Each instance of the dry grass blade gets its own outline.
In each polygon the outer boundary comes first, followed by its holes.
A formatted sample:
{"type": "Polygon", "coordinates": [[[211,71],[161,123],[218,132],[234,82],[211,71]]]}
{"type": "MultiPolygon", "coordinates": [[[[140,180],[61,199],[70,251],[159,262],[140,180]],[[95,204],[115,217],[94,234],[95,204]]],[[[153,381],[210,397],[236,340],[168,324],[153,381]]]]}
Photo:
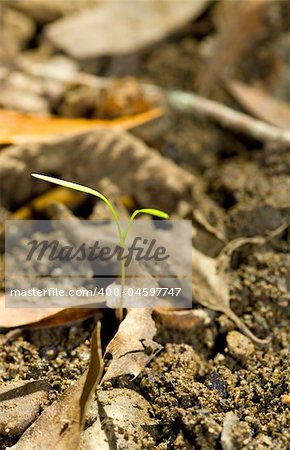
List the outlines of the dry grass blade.
{"type": "Polygon", "coordinates": [[[241,105],[251,113],[260,119],[264,120],[269,123],[278,127],[283,128],[289,131],[290,127],[290,106],[286,103],[274,98],[260,88],[249,86],[243,83],[235,81],[228,81],[226,84],[230,92],[241,105]]]}
{"type": "Polygon", "coordinates": [[[0,144],[5,144],[33,142],[41,142],[49,140],[56,135],[64,135],[77,134],[97,128],[110,128],[127,130],[143,124],[156,118],[162,116],[162,112],[158,107],[147,112],[141,113],[137,115],[128,117],[123,117],[111,120],[91,119],[69,119],[58,117],[46,117],[27,115],[16,111],[6,110],[0,110],[0,144]]]}
{"type": "Polygon", "coordinates": [[[92,334],[91,339],[91,357],[86,379],[80,400],[80,425],[82,429],[82,427],[85,417],[86,410],[90,399],[93,393],[94,388],[99,384],[101,377],[103,369],[103,360],[101,346],[101,327],[100,322],[98,322],[92,334]]]}

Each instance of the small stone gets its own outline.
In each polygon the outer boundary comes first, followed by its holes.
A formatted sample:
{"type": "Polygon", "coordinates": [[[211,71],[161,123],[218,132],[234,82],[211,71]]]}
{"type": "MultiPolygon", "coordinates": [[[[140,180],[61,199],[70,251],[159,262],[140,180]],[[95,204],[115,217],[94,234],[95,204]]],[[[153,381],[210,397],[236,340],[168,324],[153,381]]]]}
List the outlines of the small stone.
{"type": "Polygon", "coordinates": [[[239,332],[237,331],[230,331],[227,335],[227,339],[226,337],[229,353],[235,358],[241,360],[246,360],[249,356],[253,354],[255,349],[253,343],[250,341],[251,340],[239,332]]]}
{"type": "Polygon", "coordinates": [[[218,318],[217,320],[219,324],[220,328],[220,333],[223,333],[231,331],[235,329],[235,325],[225,314],[221,314],[218,318]]]}
{"type": "Polygon", "coordinates": [[[209,375],[208,379],[209,387],[211,390],[215,390],[219,392],[219,395],[223,398],[227,398],[229,394],[227,389],[228,387],[226,380],[223,379],[218,372],[213,372],[209,375]]]}
{"type": "Polygon", "coordinates": [[[218,365],[218,364],[222,364],[224,362],[225,358],[225,356],[223,354],[219,353],[215,356],[214,361],[214,363],[218,365]]]}
{"type": "Polygon", "coordinates": [[[281,396],[281,400],[283,404],[290,405],[290,396],[289,394],[285,394],[281,396]]]}
{"type": "Polygon", "coordinates": [[[220,439],[222,450],[232,450],[241,449],[244,445],[248,444],[251,439],[251,432],[250,427],[247,423],[239,421],[238,416],[234,412],[230,411],[225,414],[225,417],[220,439]]]}
{"type": "Polygon", "coordinates": [[[47,359],[53,359],[56,355],[56,348],[53,346],[44,346],[40,351],[40,356],[47,359]]]}

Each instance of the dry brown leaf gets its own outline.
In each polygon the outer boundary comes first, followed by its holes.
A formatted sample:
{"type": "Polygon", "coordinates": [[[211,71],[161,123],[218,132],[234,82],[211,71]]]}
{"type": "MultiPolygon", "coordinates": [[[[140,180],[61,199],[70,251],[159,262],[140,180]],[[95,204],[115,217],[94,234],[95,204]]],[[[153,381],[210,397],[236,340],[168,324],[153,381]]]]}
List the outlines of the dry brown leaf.
{"type": "Polygon", "coordinates": [[[59,18],[77,11],[82,11],[83,9],[90,8],[101,0],[83,0],[79,1],[71,0],[62,1],[56,0],[51,0],[48,2],[45,0],[18,0],[15,2],[13,2],[13,8],[23,12],[28,16],[35,20],[39,24],[44,24],[53,22],[59,18]]]}
{"type": "MultiPolygon", "coordinates": [[[[132,116],[151,110],[154,104],[158,104],[157,98],[153,100],[146,92],[137,79],[133,77],[125,77],[111,80],[105,77],[100,81],[103,85],[98,87],[88,86],[84,83],[75,83],[72,81],[71,85],[67,82],[68,85],[58,110],[60,115],[67,118],[71,118],[86,117],[104,119],[112,119],[127,116],[132,116]]],[[[99,78],[92,78],[97,83],[99,78]]],[[[74,77],[79,77],[76,73],[74,77]]]]}
{"type": "Polygon", "coordinates": [[[49,450],[79,450],[81,433],[82,429],[83,415],[85,411],[93,390],[100,377],[102,365],[100,354],[98,350],[99,346],[99,327],[97,326],[92,336],[91,355],[91,361],[88,369],[60,398],[47,408],[44,411],[38,419],[24,433],[15,446],[10,448],[14,450],[38,450],[42,449],[49,450]]]}
{"type": "Polygon", "coordinates": [[[205,8],[209,4],[208,0],[175,1],[171,0],[155,0],[153,1],[125,1],[121,2],[113,1],[107,1],[80,14],[75,14],[59,20],[45,28],[45,35],[57,48],[61,49],[76,59],[88,59],[100,56],[132,53],[164,38],[198,16],[205,8]]]}
{"type": "Polygon", "coordinates": [[[99,128],[110,128],[126,130],[141,125],[162,115],[162,109],[156,108],[149,111],[133,116],[120,118],[111,120],[91,119],[69,119],[58,117],[48,117],[28,115],[16,111],[0,109],[0,144],[5,144],[48,141],[56,135],[69,135],[82,133],[88,130],[99,128]]]}
{"type": "Polygon", "coordinates": [[[229,281],[226,272],[230,263],[230,258],[233,252],[246,244],[256,244],[260,245],[265,243],[286,228],[284,224],[267,237],[258,236],[250,238],[238,238],[228,243],[217,258],[212,258],[203,254],[193,247],[192,257],[193,265],[192,279],[193,297],[195,301],[212,310],[222,312],[230,318],[244,334],[248,336],[256,345],[267,345],[270,339],[261,339],[255,336],[243,322],[232,310],[230,306],[230,294],[229,281]]]}
{"type": "Polygon", "coordinates": [[[80,413],[79,402],[80,398],[86,378],[86,372],[65,392],[61,398],[45,409],[41,415],[24,433],[18,442],[10,449],[17,450],[38,450],[42,449],[49,450],[76,450],[79,448],[80,432],[80,413]]]}
{"type": "Polygon", "coordinates": [[[217,79],[225,75],[225,70],[232,67],[236,61],[240,59],[259,37],[262,29],[262,21],[269,2],[265,0],[253,0],[251,1],[225,1],[216,3],[215,12],[215,16],[218,32],[210,58],[201,69],[198,78],[199,92],[204,95],[209,95],[217,79]]]}
{"type": "Polygon", "coordinates": [[[49,391],[51,387],[47,382],[40,380],[29,381],[24,380],[20,381],[12,381],[0,384],[0,432],[1,436],[19,436],[36,418],[42,406],[47,400],[49,391]]]}
{"type": "Polygon", "coordinates": [[[139,139],[128,133],[114,130],[98,129],[79,136],[56,138],[51,143],[36,143],[7,147],[0,152],[0,177],[2,181],[0,203],[7,209],[12,209],[17,204],[24,204],[29,199],[48,188],[49,186],[32,178],[30,173],[51,173],[56,177],[87,185],[98,190],[100,181],[104,178],[109,178],[112,183],[116,185],[123,195],[132,195],[140,206],[162,209],[169,213],[177,210],[181,202],[186,202],[191,206],[193,186],[197,183],[195,177],[169,160],[150,148],[139,139]]]}
{"type": "Polygon", "coordinates": [[[53,308],[49,309],[39,308],[29,308],[21,309],[17,308],[13,309],[5,307],[5,297],[3,293],[0,298],[0,327],[5,328],[10,328],[28,325],[29,324],[38,322],[45,318],[49,316],[53,316],[63,310],[61,308],[53,308]]]}
{"type": "Polygon", "coordinates": [[[103,367],[103,361],[101,345],[101,327],[100,322],[98,322],[92,334],[91,339],[91,357],[86,379],[80,399],[79,406],[80,404],[80,422],[81,426],[83,426],[87,408],[93,392],[95,388],[99,383],[102,375],[103,367]]]}
{"type": "Polygon", "coordinates": [[[151,438],[154,428],[158,423],[156,419],[152,419],[150,413],[151,408],[149,402],[138,393],[131,389],[123,388],[115,388],[108,390],[99,390],[94,403],[92,404],[91,413],[92,418],[88,417],[88,421],[89,425],[84,432],[81,450],[136,449],[136,435],[140,443],[151,438]],[[100,411],[100,416],[96,416],[96,411],[100,411]],[[127,430],[125,434],[123,430],[127,430]]]}
{"type": "Polygon", "coordinates": [[[92,308],[68,308],[70,309],[59,308],[5,308],[5,298],[4,294],[0,294],[0,327],[3,328],[25,327],[26,326],[40,328],[58,326],[75,322],[95,315],[100,314],[100,310],[92,308]]]}
{"type": "Polygon", "coordinates": [[[64,325],[68,325],[80,321],[87,319],[94,316],[101,316],[100,309],[96,308],[68,308],[61,311],[51,316],[46,317],[38,321],[39,322],[30,323],[28,327],[41,328],[54,327],[64,325]]]}
{"type": "Polygon", "coordinates": [[[226,84],[230,92],[237,101],[246,109],[255,116],[266,121],[267,122],[278,127],[283,128],[289,131],[290,127],[290,105],[272,97],[262,89],[257,87],[249,86],[243,83],[229,80],[226,84]]]}
{"type": "Polygon", "coordinates": [[[152,315],[152,309],[133,308],[128,310],[126,317],[121,323],[116,334],[107,347],[106,354],[112,355],[112,360],[101,382],[126,374],[130,374],[136,377],[143,369],[162,348],[163,347],[152,339],[156,333],[156,327],[152,315]]]}

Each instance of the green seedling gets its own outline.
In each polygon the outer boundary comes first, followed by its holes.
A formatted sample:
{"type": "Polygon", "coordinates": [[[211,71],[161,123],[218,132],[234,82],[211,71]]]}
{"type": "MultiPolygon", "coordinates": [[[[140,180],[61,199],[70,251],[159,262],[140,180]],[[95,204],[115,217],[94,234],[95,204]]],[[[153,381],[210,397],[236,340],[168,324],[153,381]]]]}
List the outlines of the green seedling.
{"type": "MultiPolygon", "coordinates": [[[[115,209],[108,199],[104,195],[97,191],[93,189],[86,186],[52,177],[33,173],[32,176],[41,180],[56,184],[65,187],[89,194],[99,198],[106,203],[111,212],[117,227],[119,239],[119,243],[124,253],[126,249],[126,239],[131,226],[133,221],[138,214],[146,214],[164,219],[168,219],[168,214],[160,210],[156,209],[149,208],[143,209],[138,209],[133,212],[129,219],[127,224],[123,230],[117,213],[115,209]]],[[[123,291],[124,293],[126,274],[125,259],[121,258],[121,287],[120,310],[120,316],[122,316],[123,300],[123,291]]]]}

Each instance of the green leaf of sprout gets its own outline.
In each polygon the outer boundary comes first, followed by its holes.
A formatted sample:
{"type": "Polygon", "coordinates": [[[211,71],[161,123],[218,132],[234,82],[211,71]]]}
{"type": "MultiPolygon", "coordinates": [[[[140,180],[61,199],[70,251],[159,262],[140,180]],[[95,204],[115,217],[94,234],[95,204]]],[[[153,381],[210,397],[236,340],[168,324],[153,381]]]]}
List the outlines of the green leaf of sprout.
{"type": "Polygon", "coordinates": [[[83,185],[44,175],[38,174],[33,173],[32,176],[38,179],[45,181],[78,191],[96,196],[105,202],[110,209],[115,220],[117,226],[121,244],[124,246],[125,244],[126,237],[132,222],[137,215],[141,213],[159,217],[163,219],[167,219],[169,218],[168,214],[160,210],[151,208],[141,209],[135,210],[131,216],[127,225],[124,231],[121,230],[119,219],[116,211],[113,206],[110,202],[104,195],[97,191],[93,189],[83,185]]]}
{"type": "MultiPolygon", "coordinates": [[[[113,206],[110,202],[104,195],[97,191],[91,188],[76,183],[63,180],[57,178],[44,175],[38,174],[33,173],[32,176],[38,179],[45,181],[78,191],[96,196],[105,202],[109,208],[115,220],[119,235],[120,244],[125,250],[126,246],[126,238],[129,230],[135,217],[140,213],[147,214],[165,219],[169,218],[168,214],[160,210],[151,208],[141,209],[135,210],[132,214],[127,224],[126,228],[122,231],[117,213],[113,206]]],[[[122,311],[123,299],[123,289],[125,285],[125,272],[124,259],[122,259],[121,264],[121,285],[122,287],[121,292],[122,292],[121,296],[120,311],[122,311]]]]}
{"type": "Polygon", "coordinates": [[[168,219],[169,217],[170,216],[166,213],[160,210],[156,209],[151,209],[153,208],[147,209],[147,208],[145,209],[135,210],[130,219],[131,220],[132,220],[138,215],[136,214],[144,213],[142,214],[147,214],[165,219],[168,219]]]}
{"type": "Polygon", "coordinates": [[[38,179],[59,185],[65,187],[85,193],[93,195],[99,198],[105,202],[110,209],[112,213],[118,227],[119,232],[120,236],[121,231],[119,227],[119,221],[118,216],[113,206],[105,196],[99,192],[91,188],[76,183],[63,180],[57,178],[44,175],[38,174],[33,173],[32,176],[38,179]]]}
{"type": "Polygon", "coordinates": [[[104,200],[104,196],[100,193],[90,188],[76,183],[63,180],[57,178],[39,174],[32,173],[31,175],[36,178],[45,181],[56,184],[61,186],[80,191],[84,193],[86,193],[94,195],[104,200]]]}

